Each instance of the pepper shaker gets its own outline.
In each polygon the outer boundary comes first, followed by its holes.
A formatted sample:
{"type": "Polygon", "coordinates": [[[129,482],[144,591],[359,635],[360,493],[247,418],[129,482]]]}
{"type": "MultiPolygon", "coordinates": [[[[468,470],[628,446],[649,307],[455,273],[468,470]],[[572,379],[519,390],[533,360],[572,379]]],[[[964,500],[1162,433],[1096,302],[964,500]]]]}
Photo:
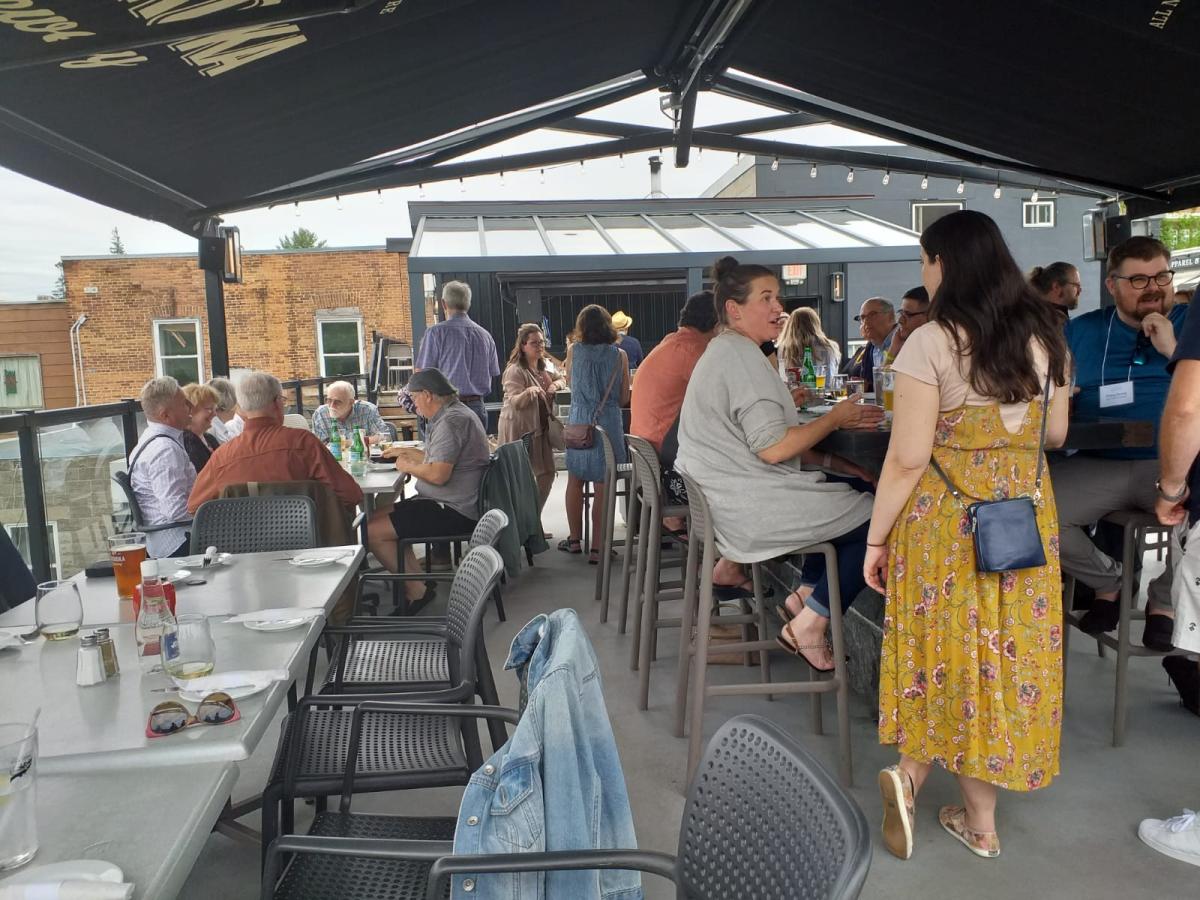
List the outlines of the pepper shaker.
{"type": "Polygon", "coordinates": [[[99,644],[95,635],[88,635],[81,638],[77,658],[77,673],[76,684],[82,686],[88,686],[103,683],[106,679],[104,663],[99,644]]]}
{"type": "Polygon", "coordinates": [[[114,643],[107,628],[101,628],[94,632],[100,651],[104,666],[106,679],[120,674],[119,664],[114,643]]]}

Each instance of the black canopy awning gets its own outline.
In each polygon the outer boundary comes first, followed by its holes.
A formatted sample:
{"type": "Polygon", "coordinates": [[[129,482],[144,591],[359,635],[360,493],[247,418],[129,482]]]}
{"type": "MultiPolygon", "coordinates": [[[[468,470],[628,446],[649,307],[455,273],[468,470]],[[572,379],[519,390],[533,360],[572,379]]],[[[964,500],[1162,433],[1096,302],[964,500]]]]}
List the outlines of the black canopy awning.
{"type": "MultiPolygon", "coordinates": [[[[606,0],[486,0],[0,0],[0,164],[104,204],[193,232],[214,212],[324,193],[436,179],[436,166],[482,144],[581,113],[654,85],[676,94],[677,123],[665,136],[682,149],[691,141],[695,90],[713,87],[950,153],[982,166],[1037,172],[1176,207],[1190,201],[1200,176],[1200,124],[1186,113],[1200,97],[1194,66],[1200,26],[1198,5],[1136,0],[875,3],[868,0],[606,0]]],[[[732,139],[709,131],[696,133],[696,144],[741,150],[732,139]]],[[[646,149],[662,135],[628,137],[625,147],[646,149]]]]}

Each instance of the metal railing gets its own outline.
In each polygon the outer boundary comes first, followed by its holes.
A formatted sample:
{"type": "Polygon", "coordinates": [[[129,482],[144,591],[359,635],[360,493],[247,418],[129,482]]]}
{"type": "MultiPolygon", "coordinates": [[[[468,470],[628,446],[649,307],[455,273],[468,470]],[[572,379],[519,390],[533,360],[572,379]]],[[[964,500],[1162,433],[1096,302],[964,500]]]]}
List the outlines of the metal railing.
{"type": "MultiPolygon", "coordinates": [[[[53,578],[47,497],[43,477],[42,429],[119,418],[126,461],[139,440],[139,416],[142,412],[139,400],[127,399],[113,403],[47,410],[29,410],[0,416],[0,438],[16,437],[19,454],[19,467],[23,494],[24,522],[11,522],[7,524],[24,525],[27,531],[28,563],[38,583],[53,578]]],[[[293,391],[295,411],[302,415],[305,411],[305,388],[315,388],[318,405],[325,402],[325,389],[329,383],[345,380],[355,385],[358,396],[366,396],[372,403],[376,399],[365,374],[358,374],[289,380],[281,383],[285,393],[293,391]]],[[[66,571],[59,559],[59,577],[67,577],[74,572],[66,571]]],[[[110,520],[103,527],[114,528],[110,520]]]]}

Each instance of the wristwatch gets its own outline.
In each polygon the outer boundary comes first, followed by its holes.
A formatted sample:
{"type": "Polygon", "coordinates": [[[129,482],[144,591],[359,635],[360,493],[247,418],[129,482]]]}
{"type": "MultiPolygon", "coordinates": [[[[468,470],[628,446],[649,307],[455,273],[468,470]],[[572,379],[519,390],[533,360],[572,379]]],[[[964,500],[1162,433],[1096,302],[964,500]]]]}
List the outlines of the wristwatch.
{"type": "Polygon", "coordinates": [[[1157,492],[1160,498],[1171,503],[1176,503],[1182,500],[1187,493],[1188,488],[1186,480],[1176,495],[1168,494],[1163,489],[1161,479],[1155,482],[1157,492]]]}

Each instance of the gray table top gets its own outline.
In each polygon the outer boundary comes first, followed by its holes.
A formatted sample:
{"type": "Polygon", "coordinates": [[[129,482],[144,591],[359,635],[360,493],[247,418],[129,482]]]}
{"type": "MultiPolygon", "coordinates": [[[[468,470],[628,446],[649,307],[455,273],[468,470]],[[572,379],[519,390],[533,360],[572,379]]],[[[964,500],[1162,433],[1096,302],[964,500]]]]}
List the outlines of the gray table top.
{"type": "MultiPolygon", "coordinates": [[[[119,675],[95,686],[80,687],[75,682],[78,641],[38,641],[24,647],[0,651],[0,679],[7,687],[0,695],[0,721],[28,721],[39,707],[39,764],[42,772],[91,772],[247,759],[264,736],[287,694],[291,681],[305,674],[309,652],[318,640],[325,619],[319,616],[292,630],[262,633],[215,617],[210,623],[216,650],[215,674],[238,670],[282,669],[288,672],[289,680],[273,682],[266,690],[236,702],[242,718],[232,724],[194,727],[167,737],[148,738],[145,732],[149,711],[157,704],[178,695],[153,689],[172,686],[165,673],[144,673],[140,670],[133,624],[123,624],[111,627],[121,670],[119,675]]],[[[193,712],[196,704],[185,703],[193,712]]]]}
{"type": "MultiPolygon", "coordinates": [[[[229,564],[193,571],[193,575],[207,579],[204,585],[177,585],[177,614],[202,613],[208,615],[227,615],[277,607],[326,605],[327,610],[350,582],[366,551],[359,544],[329,549],[331,553],[342,552],[346,556],[338,563],[320,568],[302,568],[288,564],[294,552],[235,554],[229,564]]],[[[131,601],[118,599],[114,577],[86,578],[81,572],[75,579],[80,591],[84,614],[84,626],[88,627],[134,621],[131,601]]],[[[36,614],[31,600],[0,615],[0,627],[33,627],[36,614]]],[[[177,560],[160,560],[164,571],[178,569],[177,560]]]]}
{"type": "Polygon", "coordinates": [[[126,881],[135,883],[135,900],[168,900],[175,897],[184,884],[237,778],[237,769],[231,762],[191,765],[183,772],[148,777],[139,770],[98,774],[38,774],[37,803],[39,850],[33,861],[20,869],[0,875],[0,885],[10,876],[52,863],[80,859],[104,860],[121,868],[126,881]]]}
{"type": "Polygon", "coordinates": [[[406,476],[394,468],[374,470],[369,470],[362,476],[353,476],[355,481],[365,494],[392,493],[399,493],[406,476]]]}

